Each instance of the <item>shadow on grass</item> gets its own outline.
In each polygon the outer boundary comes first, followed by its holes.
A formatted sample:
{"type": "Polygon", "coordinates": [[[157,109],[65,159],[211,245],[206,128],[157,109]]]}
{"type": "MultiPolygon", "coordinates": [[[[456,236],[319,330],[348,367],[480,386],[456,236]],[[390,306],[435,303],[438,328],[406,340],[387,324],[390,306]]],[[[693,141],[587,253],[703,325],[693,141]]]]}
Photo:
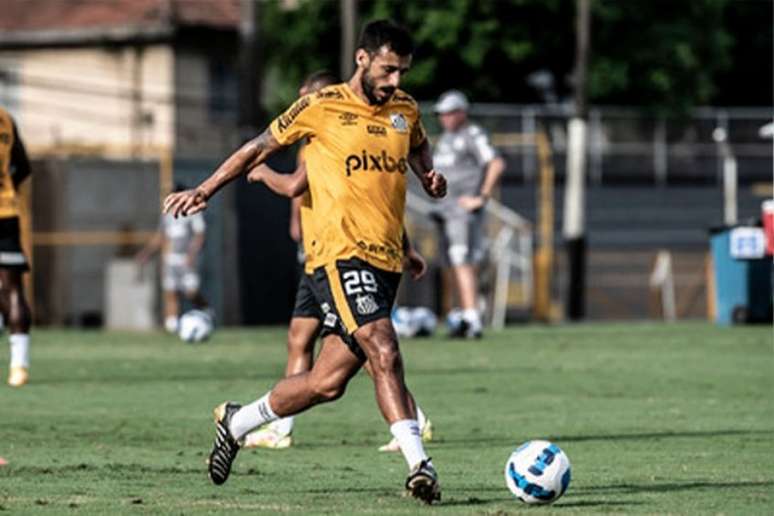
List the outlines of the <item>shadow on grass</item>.
{"type": "Polygon", "coordinates": [[[561,501],[551,506],[556,509],[569,508],[595,507],[599,508],[606,507],[611,508],[638,505],[645,505],[646,502],[633,500],[621,501],[597,500],[582,500],[580,501],[566,501],[568,502],[561,501]]]}
{"type": "MultiPolygon", "coordinates": [[[[563,435],[549,436],[545,439],[560,444],[566,442],[611,441],[632,441],[658,439],[691,438],[706,438],[726,436],[767,435],[774,436],[774,430],[757,430],[723,429],[724,430],[700,431],[677,431],[600,435],[563,435]]],[[[515,445],[513,438],[490,437],[455,439],[440,439],[434,442],[439,444],[463,445],[468,446],[477,444],[502,445],[515,445]]]]}
{"type": "Polygon", "coordinates": [[[176,466],[152,466],[141,464],[121,464],[117,463],[105,464],[73,464],[42,466],[17,466],[0,468],[0,479],[4,476],[16,476],[24,474],[31,474],[36,476],[45,475],[61,475],[85,473],[116,474],[123,477],[132,475],[157,474],[193,474],[205,477],[207,471],[203,468],[196,468],[176,466]]]}
{"type": "Polygon", "coordinates": [[[679,491],[684,491],[708,489],[731,489],[736,490],[748,488],[766,487],[770,487],[774,486],[774,481],[760,481],[722,482],[700,481],[692,481],[688,482],[655,483],[649,484],[631,484],[627,483],[617,484],[595,487],[591,486],[587,487],[575,487],[574,494],[592,493],[597,494],[624,494],[647,493],[659,493],[679,491]]]}
{"type": "Polygon", "coordinates": [[[238,375],[225,371],[221,374],[204,371],[199,375],[187,374],[183,375],[177,374],[168,376],[158,375],[147,376],[142,373],[136,374],[101,376],[82,376],[62,377],[50,376],[35,380],[34,386],[53,386],[63,384],[106,384],[111,385],[134,384],[151,384],[177,382],[205,382],[209,383],[246,381],[251,382],[266,382],[279,380],[280,376],[276,374],[248,374],[238,375]]]}

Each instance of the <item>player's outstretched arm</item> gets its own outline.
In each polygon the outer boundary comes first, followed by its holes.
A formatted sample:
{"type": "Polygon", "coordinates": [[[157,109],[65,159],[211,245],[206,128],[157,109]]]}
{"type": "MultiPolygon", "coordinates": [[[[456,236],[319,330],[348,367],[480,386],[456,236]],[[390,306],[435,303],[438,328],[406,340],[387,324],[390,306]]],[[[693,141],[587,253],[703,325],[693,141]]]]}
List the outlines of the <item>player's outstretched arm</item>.
{"type": "Polygon", "coordinates": [[[296,197],[304,193],[308,187],[308,183],[305,162],[302,162],[292,174],[282,174],[277,172],[265,164],[262,164],[250,170],[247,177],[249,182],[263,182],[270,189],[277,194],[291,198],[296,197]]]}
{"type": "Polygon", "coordinates": [[[411,150],[408,157],[409,163],[413,171],[417,176],[426,192],[432,197],[439,198],[446,196],[446,180],[443,175],[435,171],[433,167],[432,156],[428,140],[424,139],[419,145],[411,150]]]}
{"type": "Polygon", "coordinates": [[[163,211],[172,214],[176,217],[190,215],[206,209],[208,199],[224,186],[250,169],[257,167],[271,155],[282,147],[274,137],[268,128],[262,134],[245,144],[223,162],[213,174],[194,189],[173,193],[167,196],[164,202],[163,211]]]}

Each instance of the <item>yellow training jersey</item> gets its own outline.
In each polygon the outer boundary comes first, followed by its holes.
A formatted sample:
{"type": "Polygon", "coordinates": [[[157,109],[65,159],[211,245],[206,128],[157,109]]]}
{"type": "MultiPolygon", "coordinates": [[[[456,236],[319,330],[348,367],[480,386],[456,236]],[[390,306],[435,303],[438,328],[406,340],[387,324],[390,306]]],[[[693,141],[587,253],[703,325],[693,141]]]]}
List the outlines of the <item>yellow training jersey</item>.
{"type": "Polygon", "coordinates": [[[358,257],[378,268],[395,272],[402,271],[402,227],[404,212],[409,150],[421,144],[426,137],[416,101],[398,89],[390,101],[382,105],[369,105],[354,93],[346,82],[328,87],[299,99],[288,110],[273,121],[270,127],[271,133],[280,144],[289,145],[305,137],[312,137],[304,152],[312,207],[308,214],[313,216],[312,235],[304,234],[305,245],[311,246],[311,259],[307,260],[306,271],[343,259],[358,257]]]}
{"type": "MultiPolygon", "coordinates": [[[[302,195],[301,200],[299,214],[300,219],[301,235],[305,261],[306,265],[312,258],[314,251],[312,244],[314,237],[314,231],[312,228],[313,221],[311,195],[308,188],[302,195]]],[[[298,150],[297,161],[297,166],[305,162],[304,152],[305,146],[303,146],[298,150]]]]}
{"type": "Polygon", "coordinates": [[[4,109],[0,108],[0,218],[18,217],[19,213],[18,202],[15,188],[10,173],[10,165],[15,136],[13,128],[12,118],[4,109]]]}

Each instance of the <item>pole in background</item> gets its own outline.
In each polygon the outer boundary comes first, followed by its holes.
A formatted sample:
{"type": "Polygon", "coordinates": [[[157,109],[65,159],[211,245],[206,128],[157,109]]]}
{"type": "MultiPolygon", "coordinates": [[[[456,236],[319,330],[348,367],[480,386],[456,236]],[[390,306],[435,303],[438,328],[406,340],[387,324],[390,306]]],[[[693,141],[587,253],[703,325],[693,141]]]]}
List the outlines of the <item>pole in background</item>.
{"type": "Polygon", "coordinates": [[[570,320],[581,320],[585,315],[585,276],[586,248],[585,225],[585,178],[587,135],[587,106],[585,89],[589,48],[590,14],[590,0],[577,0],[576,35],[576,62],[573,76],[575,93],[574,98],[575,111],[568,124],[568,137],[567,168],[565,188],[563,232],[568,268],[567,315],[570,320]]]}
{"type": "Polygon", "coordinates": [[[260,44],[260,25],[259,20],[260,0],[241,0],[241,18],[239,30],[240,44],[239,73],[239,106],[238,121],[241,140],[245,140],[254,136],[262,122],[263,115],[261,105],[261,76],[262,60],[260,44]]]}
{"type": "Polygon", "coordinates": [[[341,28],[340,41],[340,78],[345,81],[354,73],[354,57],[356,41],[357,11],[357,0],[340,0],[340,24],[341,28]]]}
{"type": "Polygon", "coordinates": [[[714,140],[718,146],[723,163],[724,219],[724,225],[729,226],[737,224],[737,162],[727,138],[727,131],[721,127],[717,127],[712,134],[714,140]]]}
{"type": "Polygon", "coordinates": [[[536,320],[550,323],[552,319],[551,280],[553,270],[554,252],[553,246],[554,238],[554,172],[550,144],[544,128],[542,126],[535,135],[540,165],[540,170],[537,201],[539,218],[538,231],[539,238],[534,260],[534,305],[533,314],[536,320]]]}

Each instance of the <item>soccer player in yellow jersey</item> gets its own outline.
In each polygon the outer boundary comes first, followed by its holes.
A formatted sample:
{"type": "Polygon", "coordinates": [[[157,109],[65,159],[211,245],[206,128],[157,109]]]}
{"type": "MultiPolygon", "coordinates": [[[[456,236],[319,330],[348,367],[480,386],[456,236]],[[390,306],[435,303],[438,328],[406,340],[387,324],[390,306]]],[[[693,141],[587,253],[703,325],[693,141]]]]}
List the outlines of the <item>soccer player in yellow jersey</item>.
{"type": "MultiPolygon", "coordinates": [[[[290,232],[294,240],[303,244],[304,261],[313,255],[310,243],[313,234],[310,226],[314,217],[306,174],[302,147],[297,155],[297,170],[292,174],[279,174],[264,163],[247,174],[250,182],[263,181],[273,192],[292,198],[290,232]]],[[[313,362],[313,351],[323,320],[323,315],[315,298],[309,275],[302,274],[297,288],[295,302],[288,332],[288,358],[285,375],[290,376],[310,370],[313,362]]],[[[245,435],[243,447],[250,448],[284,449],[293,445],[294,416],[281,418],[245,435]]],[[[324,70],[311,74],[304,82],[299,90],[299,97],[315,92],[325,87],[340,82],[332,73],[324,70]]],[[[419,279],[426,271],[426,262],[410,245],[404,252],[404,268],[409,271],[414,279],[419,279]]],[[[422,441],[432,440],[432,423],[408,393],[415,408],[422,441]]],[[[378,451],[391,452],[400,452],[399,443],[394,439],[380,447],[378,451]]],[[[365,367],[371,372],[367,361],[365,367]]]]}
{"type": "Polygon", "coordinates": [[[216,408],[216,439],[209,457],[208,475],[216,485],[226,482],[243,437],[254,428],[342,396],[349,380],[368,361],[372,370],[377,403],[410,468],[405,485],[411,495],[428,503],[441,499],[437,473],[424,450],[415,414],[407,394],[400,351],[390,315],[402,268],[404,237],[402,224],[405,206],[406,174],[410,166],[428,194],[436,198],[445,195],[445,178],[433,170],[431,154],[415,100],[397,88],[412,62],[413,45],[408,31],[384,19],[365,25],[355,56],[357,68],[349,82],[332,86],[301,98],[272,122],[267,130],[232,154],[211,176],[193,190],[168,195],[163,208],[174,215],[189,215],[205,209],[209,198],[229,182],[264,162],[269,155],[302,139],[309,138],[305,151],[308,186],[315,215],[311,230],[313,255],[307,262],[315,297],[324,315],[323,346],[311,371],[280,380],[268,394],[245,406],[227,402],[216,408]]]}
{"type": "Polygon", "coordinates": [[[17,197],[17,187],[31,172],[29,161],[22,142],[12,118],[4,109],[0,108],[0,309],[8,326],[11,356],[8,383],[11,387],[20,387],[27,383],[29,376],[29,333],[31,321],[30,311],[22,288],[22,274],[30,269],[20,244],[19,225],[19,205],[17,197]]]}

